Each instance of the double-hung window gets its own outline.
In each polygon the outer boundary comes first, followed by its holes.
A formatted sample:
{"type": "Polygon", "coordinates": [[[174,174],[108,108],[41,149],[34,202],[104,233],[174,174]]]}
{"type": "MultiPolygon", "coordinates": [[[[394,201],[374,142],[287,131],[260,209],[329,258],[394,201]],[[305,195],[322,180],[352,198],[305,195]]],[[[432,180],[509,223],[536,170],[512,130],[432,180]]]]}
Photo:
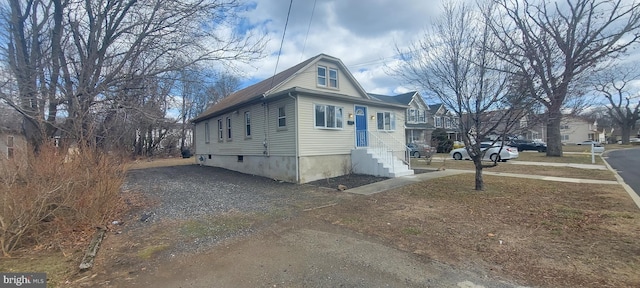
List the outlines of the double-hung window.
{"type": "Polygon", "coordinates": [[[435,117],[435,127],[440,128],[442,128],[442,118],[440,117],[435,117]]]}
{"type": "Polygon", "coordinates": [[[224,137],[223,126],[223,121],[222,119],[218,119],[218,141],[223,141],[224,137]]]}
{"type": "Polygon", "coordinates": [[[418,110],[418,122],[421,123],[426,123],[426,116],[425,118],[426,111],[424,110],[418,110]]]}
{"type": "Polygon", "coordinates": [[[319,66],[321,65],[317,66],[317,85],[323,87],[338,88],[338,70],[334,68],[328,68],[325,66],[319,66]]]}
{"type": "Polygon", "coordinates": [[[415,109],[409,109],[408,112],[408,122],[416,122],[416,114],[417,110],[415,109]]]}
{"type": "Polygon", "coordinates": [[[226,117],[226,122],[227,136],[227,140],[230,141],[232,140],[232,136],[231,117],[226,117]]]}
{"type": "Polygon", "coordinates": [[[314,109],[315,127],[322,128],[343,129],[343,108],[341,107],[330,105],[319,105],[315,104],[314,109]]]}
{"type": "Polygon", "coordinates": [[[250,138],[251,136],[251,116],[249,111],[248,111],[244,113],[245,123],[245,136],[246,138],[250,138]]]}
{"type": "Polygon", "coordinates": [[[320,86],[326,87],[327,85],[327,67],[323,66],[318,66],[317,69],[317,85],[320,86]]]}
{"type": "Polygon", "coordinates": [[[338,71],[337,69],[329,68],[329,87],[334,88],[338,88],[338,71]]]}
{"type": "Polygon", "coordinates": [[[209,122],[207,121],[204,126],[205,132],[205,143],[209,143],[210,141],[210,131],[209,122]]]}
{"type": "Polygon", "coordinates": [[[278,128],[285,128],[286,126],[286,111],[285,106],[282,106],[278,108],[278,128]]]}
{"type": "Polygon", "coordinates": [[[391,112],[378,112],[377,115],[377,126],[378,130],[388,131],[392,131],[395,130],[395,114],[391,112]]]}

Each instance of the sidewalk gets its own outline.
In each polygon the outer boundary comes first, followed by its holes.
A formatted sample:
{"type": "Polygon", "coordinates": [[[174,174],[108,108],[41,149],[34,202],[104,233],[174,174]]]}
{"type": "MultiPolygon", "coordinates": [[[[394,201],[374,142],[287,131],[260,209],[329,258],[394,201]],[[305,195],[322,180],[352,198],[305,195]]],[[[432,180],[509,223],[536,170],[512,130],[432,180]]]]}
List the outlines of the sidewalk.
{"type": "MultiPolygon", "coordinates": [[[[363,195],[370,195],[411,184],[432,179],[456,175],[475,173],[475,170],[469,170],[447,169],[448,170],[430,172],[394,178],[354,188],[345,190],[346,192],[363,195]]],[[[483,171],[483,175],[490,175],[508,177],[534,179],[538,180],[562,182],[589,184],[598,184],[619,185],[619,181],[570,178],[535,175],[498,172],[483,171]]]]}

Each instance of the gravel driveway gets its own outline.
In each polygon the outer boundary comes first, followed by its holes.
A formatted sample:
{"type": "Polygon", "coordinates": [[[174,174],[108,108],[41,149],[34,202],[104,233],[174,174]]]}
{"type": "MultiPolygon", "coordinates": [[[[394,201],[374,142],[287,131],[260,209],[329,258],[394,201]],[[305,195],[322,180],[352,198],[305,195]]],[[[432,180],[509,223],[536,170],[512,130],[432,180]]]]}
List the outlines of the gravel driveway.
{"type": "Polygon", "coordinates": [[[242,212],[263,212],[278,208],[282,208],[319,197],[316,187],[282,182],[258,176],[249,175],[215,167],[192,165],[165,167],[134,170],[129,171],[126,183],[123,188],[141,191],[149,198],[160,203],[143,214],[153,214],[147,221],[155,221],[163,219],[188,219],[201,216],[214,215],[231,211],[242,212]]]}

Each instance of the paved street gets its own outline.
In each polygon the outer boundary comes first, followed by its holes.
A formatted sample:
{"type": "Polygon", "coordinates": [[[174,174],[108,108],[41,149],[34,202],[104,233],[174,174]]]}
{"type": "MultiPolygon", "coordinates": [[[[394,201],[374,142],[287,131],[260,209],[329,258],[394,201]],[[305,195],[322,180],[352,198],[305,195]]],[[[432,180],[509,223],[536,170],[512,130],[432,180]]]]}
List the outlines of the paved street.
{"type": "Polygon", "coordinates": [[[611,151],[607,153],[606,160],[612,168],[614,168],[629,186],[640,196],[640,147],[638,148],[628,149],[611,151]]]}

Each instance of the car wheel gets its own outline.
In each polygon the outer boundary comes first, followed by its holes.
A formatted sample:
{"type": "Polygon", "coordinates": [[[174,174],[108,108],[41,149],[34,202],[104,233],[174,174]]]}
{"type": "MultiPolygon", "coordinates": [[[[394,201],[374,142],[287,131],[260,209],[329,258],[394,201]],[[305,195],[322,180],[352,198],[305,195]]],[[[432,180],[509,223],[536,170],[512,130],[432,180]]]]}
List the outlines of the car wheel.
{"type": "Polygon", "coordinates": [[[499,161],[503,162],[507,162],[509,160],[505,159],[502,159],[499,161]]]}
{"type": "Polygon", "coordinates": [[[543,153],[541,152],[545,152],[545,150],[541,148],[542,149],[538,149],[538,152],[543,153]]]}
{"type": "Polygon", "coordinates": [[[414,151],[413,154],[414,157],[416,158],[420,158],[421,156],[419,152],[418,151],[414,151]]]}
{"type": "Polygon", "coordinates": [[[490,155],[490,160],[494,162],[496,162],[500,161],[500,156],[497,154],[494,154],[490,155]]]}
{"type": "Polygon", "coordinates": [[[454,152],[453,158],[456,160],[462,160],[462,156],[461,153],[457,152],[455,154],[454,152]]]}
{"type": "Polygon", "coordinates": [[[518,152],[522,152],[524,150],[521,148],[517,148],[518,152]]]}

